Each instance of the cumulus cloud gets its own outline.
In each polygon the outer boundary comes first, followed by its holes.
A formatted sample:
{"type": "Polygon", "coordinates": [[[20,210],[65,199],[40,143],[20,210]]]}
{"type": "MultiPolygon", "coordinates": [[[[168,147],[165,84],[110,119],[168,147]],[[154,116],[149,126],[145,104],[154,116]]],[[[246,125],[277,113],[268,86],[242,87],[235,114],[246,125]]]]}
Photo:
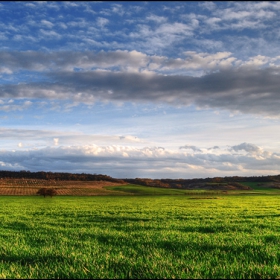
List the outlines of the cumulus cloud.
{"type": "MultiPolygon", "coordinates": [[[[87,103],[91,103],[97,100],[125,101],[132,102],[138,101],[143,102],[162,102],[172,104],[188,105],[195,104],[201,107],[226,109],[231,111],[272,116],[279,116],[279,112],[280,98],[279,94],[280,80],[280,74],[277,68],[273,67],[259,70],[249,69],[227,70],[198,77],[182,76],[177,75],[169,76],[153,74],[94,71],[77,73],[69,72],[49,73],[47,74],[52,83],[45,82],[15,85],[3,85],[0,90],[0,98],[23,98],[71,99],[73,100],[87,103]],[[107,94],[111,91],[114,94],[107,94]]],[[[3,110],[9,109],[4,106],[3,110]]]]}
{"type": "Polygon", "coordinates": [[[158,23],[166,22],[167,20],[167,18],[163,16],[158,16],[154,14],[152,14],[148,16],[147,15],[146,19],[152,21],[154,21],[158,23]]]}
{"type": "Polygon", "coordinates": [[[219,146],[214,146],[210,148],[207,149],[210,150],[214,150],[219,149],[219,146]]]}
{"type": "Polygon", "coordinates": [[[55,25],[49,21],[45,20],[41,20],[41,23],[45,26],[49,28],[51,28],[55,25]]]}
{"type": "Polygon", "coordinates": [[[130,32],[129,37],[130,40],[137,41],[138,49],[145,49],[152,52],[165,48],[168,48],[168,46],[172,46],[174,43],[181,42],[183,38],[191,38],[193,35],[196,28],[196,24],[187,24],[180,22],[167,22],[163,21],[158,24],[152,29],[150,25],[144,24],[138,24],[137,29],[130,32]]]}
{"type": "Polygon", "coordinates": [[[106,26],[109,22],[109,20],[105,18],[102,17],[98,17],[100,18],[97,18],[97,25],[101,27],[102,28],[106,26]]]}
{"type": "Polygon", "coordinates": [[[124,11],[124,8],[122,4],[112,4],[112,10],[114,13],[118,13],[122,15],[123,15],[124,11]]]}
{"type": "MultiPolygon", "coordinates": [[[[176,74],[176,70],[202,70],[203,75],[212,70],[218,70],[232,68],[241,66],[254,67],[257,69],[261,66],[279,65],[280,56],[271,57],[260,55],[250,57],[244,61],[239,60],[230,52],[220,52],[212,53],[189,51],[184,52],[184,58],[171,58],[164,56],[150,55],[134,50],[130,51],[118,50],[106,52],[105,51],[95,52],[91,51],[77,52],[71,51],[49,52],[26,51],[16,52],[0,51],[0,57],[1,63],[0,72],[8,74],[24,70],[32,71],[45,72],[75,71],[79,68],[79,71],[85,71],[97,69],[102,70],[113,71],[130,72],[134,70],[140,73],[144,70],[149,71],[155,71],[164,74],[168,71],[172,70],[172,74],[176,74]]],[[[190,72],[183,72],[185,75],[190,72]]]]}
{"type": "Polygon", "coordinates": [[[204,53],[199,53],[192,51],[188,51],[183,54],[185,54],[187,58],[185,59],[176,59],[172,60],[170,59],[163,67],[163,68],[173,66],[172,68],[177,69],[175,68],[196,69],[217,69],[223,67],[228,67],[233,66],[233,62],[237,59],[233,57],[231,57],[231,52],[218,52],[214,54],[204,53]]]}
{"type": "MultiPolygon", "coordinates": [[[[154,178],[166,177],[173,178],[192,178],[198,175],[204,177],[209,175],[213,176],[240,175],[253,175],[277,173],[280,162],[280,154],[274,153],[263,153],[262,157],[250,153],[246,155],[233,153],[228,150],[224,149],[222,154],[218,155],[212,152],[200,153],[199,148],[195,148],[195,153],[189,153],[183,150],[174,151],[166,149],[162,147],[145,147],[139,148],[128,146],[122,146],[112,145],[108,146],[88,145],[82,146],[66,146],[48,147],[40,149],[36,149],[12,151],[0,151],[1,161],[1,166],[13,170],[24,170],[38,171],[43,170],[52,171],[101,173],[120,178],[143,176],[141,177],[151,176],[154,178]]],[[[253,144],[249,145],[242,144],[233,146],[236,150],[243,149],[250,150],[255,148],[253,144]]]]}
{"type": "Polygon", "coordinates": [[[253,144],[247,143],[241,143],[243,144],[236,145],[231,147],[231,149],[237,152],[243,150],[246,152],[251,153],[258,153],[262,150],[259,147],[253,144]]]}
{"type": "MultiPolygon", "coordinates": [[[[245,62],[239,62],[228,52],[219,52],[214,54],[186,52],[187,59],[169,59],[159,56],[151,56],[135,51],[100,52],[96,53],[91,52],[79,53],[68,52],[42,53],[30,51],[31,52],[0,52],[0,58],[2,62],[1,71],[7,74],[22,70],[37,71],[41,74],[38,82],[12,83],[0,85],[0,98],[39,98],[64,100],[68,99],[77,102],[93,103],[97,101],[136,102],[161,102],[176,105],[180,104],[187,106],[193,104],[202,108],[218,108],[238,112],[270,116],[279,116],[280,98],[279,94],[280,82],[280,72],[277,64],[280,57],[270,58],[263,56],[254,57],[245,62]],[[200,76],[173,73],[166,75],[164,69],[179,69],[183,68],[190,69],[197,69],[204,70],[200,76]],[[237,63],[238,67],[232,64],[237,63]]],[[[3,105],[0,110],[11,110],[20,109],[17,105],[3,105]]],[[[21,108],[30,106],[30,101],[25,101],[21,108]]]]}
{"type": "Polygon", "coordinates": [[[22,111],[27,109],[33,104],[30,100],[26,100],[21,104],[11,104],[14,102],[8,102],[10,101],[6,102],[8,103],[0,102],[0,111],[10,112],[11,111],[22,111]]]}
{"type": "MultiPolygon", "coordinates": [[[[216,32],[222,30],[221,37],[222,47],[219,46],[216,50],[236,49],[231,41],[238,41],[235,31],[242,32],[246,35],[248,29],[253,29],[266,40],[266,45],[259,52],[266,52],[268,42],[277,44],[277,36],[279,32],[277,28],[279,15],[279,3],[270,2],[266,5],[256,2],[239,4],[234,2],[221,3],[213,2],[203,2],[189,6],[183,3],[179,5],[175,3],[161,4],[159,9],[153,9],[153,3],[123,5],[108,3],[101,3],[101,9],[96,8],[100,3],[89,3],[69,4],[49,2],[45,4],[33,2],[26,4],[20,4],[13,10],[23,14],[20,19],[14,18],[0,25],[3,34],[2,38],[20,40],[25,49],[41,49],[40,43],[46,39],[50,42],[48,49],[69,49],[92,49],[92,46],[102,49],[130,49],[144,50],[150,53],[168,53],[176,51],[183,52],[183,46],[187,46],[199,40],[199,50],[211,49],[210,45],[201,47],[204,40],[203,34],[213,34],[213,42],[217,42],[216,32]],[[81,19],[75,16],[85,12],[95,13],[94,17],[88,17],[81,19]],[[25,36],[35,33],[36,42],[28,40],[25,36]],[[114,25],[107,24],[111,16],[115,17],[114,25]],[[28,10],[33,10],[32,14],[28,14],[28,10]],[[104,25],[107,29],[104,35],[104,25]],[[65,27],[62,33],[58,31],[65,27]],[[68,16],[63,16],[65,11],[68,16]],[[265,31],[265,35],[259,33],[265,31]],[[32,23],[32,28],[28,23],[32,23]],[[177,16],[173,17],[175,12],[177,16]]],[[[2,11],[9,10],[9,7],[4,4],[2,11]]],[[[248,45],[246,49],[253,50],[248,45]]],[[[250,38],[257,35],[253,33],[250,38]]]]}
{"type": "Polygon", "coordinates": [[[227,70],[209,74],[201,77],[179,76],[174,75],[170,76],[151,74],[123,73],[103,72],[99,71],[83,73],[73,73],[67,72],[49,75],[55,82],[55,86],[50,86],[48,90],[43,90],[36,85],[23,87],[22,90],[18,87],[7,87],[5,94],[12,96],[21,94],[23,89],[28,94],[48,97],[52,98],[56,97],[61,98],[65,97],[84,100],[105,99],[109,100],[124,101],[165,102],[165,103],[187,105],[195,104],[202,107],[227,109],[233,111],[238,111],[244,113],[249,113],[279,116],[279,108],[280,98],[279,94],[280,80],[279,78],[280,74],[278,68],[270,68],[262,69],[249,69],[227,70]],[[110,95],[104,94],[111,90],[115,93],[110,95]],[[10,90],[11,95],[7,92],[10,90]]]}
{"type": "Polygon", "coordinates": [[[206,1],[204,2],[199,2],[199,3],[198,5],[203,8],[211,11],[215,9],[216,8],[216,4],[214,2],[210,1],[206,1]]]}
{"type": "Polygon", "coordinates": [[[225,6],[221,5],[217,5],[210,2],[207,4],[200,4],[200,6],[212,12],[210,16],[200,15],[199,19],[200,18],[205,25],[205,32],[211,32],[214,30],[233,30],[254,29],[264,29],[270,27],[270,20],[275,19],[279,10],[279,5],[276,3],[268,2],[267,4],[263,4],[263,2],[245,3],[241,4],[232,2],[225,6]]]}
{"type": "Polygon", "coordinates": [[[59,142],[59,138],[53,138],[54,145],[57,146],[58,146],[59,142]]]}
{"type": "Polygon", "coordinates": [[[196,152],[200,152],[203,151],[195,146],[191,145],[185,145],[183,146],[182,146],[178,149],[190,149],[196,152]]]}
{"type": "Polygon", "coordinates": [[[151,59],[147,55],[137,51],[121,51],[119,50],[114,52],[107,52],[101,51],[97,53],[89,51],[79,52],[68,51],[47,53],[45,52],[28,51],[18,52],[8,52],[4,51],[0,52],[1,67],[0,69],[6,69],[5,72],[10,71],[28,70],[31,71],[48,71],[73,70],[76,68],[81,68],[84,70],[89,70],[93,68],[103,69],[120,67],[123,71],[127,67],[137,67],[137,69],[147,66],[151,59]]]}
{"type": "Polygon", "coordinates": [[[51,30],[50,31],[48,30],[40,29],[40,33],[41,33],[43,37],[41,37],[41,39],[44,38],[45,40],[46,36],[48,38],[57,39],[61,38],[61,35],[56,32],[57,31],[51,30]]]}

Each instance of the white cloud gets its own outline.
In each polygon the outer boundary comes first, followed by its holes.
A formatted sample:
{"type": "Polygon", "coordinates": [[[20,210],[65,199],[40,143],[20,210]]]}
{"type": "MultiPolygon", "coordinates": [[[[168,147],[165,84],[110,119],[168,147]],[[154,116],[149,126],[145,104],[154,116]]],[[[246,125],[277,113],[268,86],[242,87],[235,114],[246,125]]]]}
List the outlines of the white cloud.
{"type": "Polygon", "coordinates": [[[104,27],[109,23],[109,20],[105,18],[101,17],[98,17],[97,20],[97,25],[103,28],[104,27]]]}
{"type": "Polygon", "coordinates": [[[244,143],[237,145],[231,147],[230,150],[237,152],[244,151],[248,153],[249,154],[253,155],[257,155],[261,157],[261,158],[264,157],[264,158],[271,154],[270,152],[264,151],[259,147],[253,144],[248,143],[244,142],[244,143]]]}
{"type": "Polygon", "coordinates": [[[158,23],[166,22],[167,20],[167,18],[163,16],[159,16],[152,14],[148,16],[147,15],[146,19],[152,21],[154,21],[158,23]]]}
{"type": "Polygon", "coordinates": [[[49,28],[51,28],[55,25],[51,22],[46,20],[41,20],[41,23],[45,26],[49,28]]]}
{"type": "Polygon", "coordinates": [[[27,3],[24,5],[30,8],[36,8],[36,5],[35,5],[31,3],[27,3]]]}
{"type": "MultiPolygon", "coordinates": [[[[61,38],[61,35],[56,32],[52,30],[51,31],[42,29],[40,29],[40,33],[42,33],[42,35],[46,37],[50,37],[54,39],[58,39],[61,38]]],[[[41,39],[44,39],[44,37],[41,37],[41,39]]]]}
{"type": "Polygon", "coordinates": [[[29,100],[25,101],[21,104],[13,104],[14,102],[14,100],[8,100],[7,103],[1,102],[0,105],[0,111],[10,112],[11,111],[22,111],[28,109],[33,103],[29,100]]]}
{"type": "MultiPolygon", "coordinates": [[[[217,155],[213,152],[200,153],[201,149],[196,147],[191,154],[184,151],[174,151],[165,149],[161,147],[149,147],[137,148],[129,146],[107,146],[87,145],[83,146],[51,147],[33,150],[9,151],[0,151],[2,162],[4,166],[18,167],[20,169],[35,171],[43,170],[75,172],[94,172],[106,174],[115,177],[137,177],[140,175],[143,177],[151,176],[156,179],[165,175],[170,178],[193,178],[194,175],[214,176],[221,175],[237,175],[242,176],[258,174],[262,171],[262,174],[277,174],[280,161],[280,154],[274,153],[263,153],[261,157],[250,153],[246,155],[232,153],[228,150],[224,150],[224,153],[217,155]],[[153,174],[150,170],[154,170],[153,174]]],[[[244,143],[235,146],[236,149],[245,148],[246,150],[256,147],[252,144],[246,146],[244,143]]]]}
{"type": "Polygon", "coordinates": [[[201,31],[208,34],[214,31],[225,30],[236,30],[241,31],[247,29],[254,29],[259,31],[263,29],[269,29],[271,25],[271,20],[275,20],[276,17],[279,10],[278,5],[274,5],[268,2],[268,4],[264,4],[261,2],[245,2],[241,5],[237,3],[233,2],[227,2],[224,6],[224,4],[219,5],[213,4],[210,1],[208,5],[204,3],[200,4],[201,7],[209,10],[210,13],[206,14],[197,14],[197,17],[199,17],[203,27],[201,31]]]}
{"type": "Polygon", "coordinates": [[[112,12],[115,13],[120,14],[118,15],[123,16],[124,12],[124,10],[123,5],[119,4],[112,4],[112,12]]]}
{"type": "Polygon", "coordinates": [[[259,55],[249,58],[249,60],[243,63],[245,64],[242,65],[247,66],[261,66],[266,64],[270,62],[271,61],[275,60],[274,58],[272,59],[268,57],[260,55],[259,55]]]}
{"type": "Polygon", "coordinates": [[[137,40],[135,47],[143,49],[147,52],[158,52],[158,50],[171,46],[177,42],[179,42],[187,38],[191,38],[193,35],[193,31],[195,27],[190,25],[179,22],[174,22],[170,23],[168,22],[164,22],[153,28],[146,24],[137,24],[137,30],[130,32],[128,36],[134,41],[137,40]]]}
{"type": "MultiPolygon", "coordinates": [[[[7,73],[22,69],[42,71],[44,81],[1,85],[0,98],[32,98],[64,100],[69,99],[75,102],[83,102],[87,104],[92,104],[97,101],[132,102],[162,102],[177,105],[189,105],[194,104],[201,108],[227,109],[234,113],[242,112],[268,116],[279,116],[279,65],[279,56],[272,58],[264,56],[253,57],[246,61],[237,60],[228,52],[220,52],[212,54],[204,53],[187,52],[187,59],[170,59],[160,56],[149,56],[137,51],[117,51],[108,53],[104,52],[96,53],[89,52],[79,53],[68,52],[47,54],[34,52],[12,53],[4,52],[0,53],[3,70],[7,73]],[[186,72],[192,69],[202,72],[195,72],[190,75],[183,73],[174,74],[184,67],[186,72]],[[166,75],[166,68],[176,72],[166,75]],[[75,67],[81,67],[81,71],[75,71],[75,67]],[[99,65],[99,69],[94,70],[94,66],[99,65]]],[[[1,111],[20,110],[20,106],[7,104],[0,107],[1,111]]],[[[25,101],[22,108],[31,106],[30,101],[25,101]]]]}
{"type": "Polygon", "coordinates": [[[143,53],[135,50],[129,51],[124,51],[118,50],[113,52],[107,52],[101,51],[97,53],[89,51],[79,52],[73,52],[69,51],[48,53],[31,51],[21,52],[0,52],[0,57],[2,64],[0,71],[6,74],[11,74],[15,71],[25,70],[34,71],[63,71],[61,70],[74,71],[78,68],[80,72],[97,68],[100,70],[112,71],[143,72],[155,71],[158,73],[164,73],[167,71],[172,74],[176,74],[176,71],[180,71],[185,70],[188,75],[190,70],[202,71],[201,74],[205,74],[210,70],[219,70],[227,68],[236,68],[242,66],[248,66],[257,68],[264,66],[279,66],[280,56],[271,57],[260,55],[254,56],[242,61],[233,56],[232,52],[199,53],[192,51],[184,51],[185,58],[169,58],[165,56],[149,55],[143,53]]]}
{"type": "Polygon", "coordinates": [[[203,151],[195,146],[191,145],[183,145],[185,146],[181,146],[180,149],[184,149],[191,150],[195,152],[201,152],[203,151]]]}
{"type": "Polygon", "coordinates": [[[57,146],[58,146],[59,142],[59,138],[53,138],[54,145],[57,146]]]}
{"type": "Polygon", "coordinates": [[[233,54],[229,52],[220,52],[212,54],[206,53],[197,53],[193,51],[186,51],[184,54],[186,55],[186,59],[170,59],[166,61],[162,67],[162,69],[174,69],[174,70],[179,68],[192,69],[217,69],[226,67],[228,68],[234,66],[233,62],[237,59],[233,57],[229,57],[233,54]]]}
{"type": "Polygon", "coordinates": [[[162,56],[150,56],[134,50],[129,52],[119,50],[114,52],[106,52],[102,51],[98,53],[90,52],[62,52],[46,53],[30,51],[26,52],[14,52],[16,53],[4,52],[0,53],[0,57],[3,66],[0,69],[1,73],[10,74],[16,71],[24,70],[37,71],[63,71],[61,70],[74,71],[78,68],[80,72],[98,67],[99,70],[119,71],[148,73],[152,71],[160,73],[170,72],[175,74],[179,71],[186,71],[179,74],[190,74],[194,76],[202,76],[207,70],[216,70],[241,66],[252,66],[257,67],[271,65],[279,65],[279,57],[254,56],[247,61],[242,61],[236,59],[230,52],[206,53],[197,53],[193,51],[185,51],[186,58],[170,58],[162,56]]]}
{"type": "Polygon", "coordinates": [[[261,9],[255,9],[250,11],[246,10],[237,10],[234,8],[228,8],[226,9],[220,10],[220,11],[216,13],[219,14],[222,18],[223,20],[228,21],[237,20],[241,20],[247,18],[252,18],[256,19],[265,18],[269,19],[277,15],[274,12],[261,9]]]}
{"type": "Polygon", "coordinates": [[[10,69],[6,67],[0,67],[0,73],[9,74],[13,74],[13,71],[10,69]]]}
{"type": "Polygon", "coordinates": [[[58,26],[65,30],[67,29],[67,25],[66,24],[62,22],[55,23],[58,25],[58,26]]]}

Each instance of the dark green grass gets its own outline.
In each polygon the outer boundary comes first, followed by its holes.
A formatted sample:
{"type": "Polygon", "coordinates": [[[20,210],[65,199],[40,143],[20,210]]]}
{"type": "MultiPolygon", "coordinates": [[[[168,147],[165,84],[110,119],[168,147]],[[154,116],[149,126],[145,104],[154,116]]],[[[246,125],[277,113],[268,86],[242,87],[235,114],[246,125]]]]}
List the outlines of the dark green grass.
{"type": "Polygon", "coordinates": [[[220,199],[197,199],[184,195],[182,196],[164,196],[60,197],[49,198],[37,197],[0,197],[0,278],[107,278],[133,278],[137,279],[152,278],[156,279],[171,278],[240,278],[280,278],[280,196],[225,196],[220,199]]]}
{"type": "Polygon", "coordinates": [[[138,195],[190,195],[208,195],[212,196],[214,194],[222,194],[224,193],[220,190],[192,190],[180,189],[168,188],[154,187],[138,185],[130,184],[128,185],[104,187],[108,190],[112,190],[117,191],[119,192],[115,194],[118,195],[122,192],[125,194],[138,195]]]}
{"type": "MultiPolygon", "coordinates": [[[[270,188],[272,187],[266,187],[270,185],[267,183],[265,183],[260,186],[259,187],[259,183],[253,182],[241,182],[241,184],[248,186],[252,188],[252,190],[210,190],[196,189],[198,190],[179,189],[165,188],[136,185],[132,184],[120,186],[115,186],[105,187],[107,190],[116,191],[116,195],[121,195],[122,193],[125,195],[184,195],[211,196],[215,195],[222,196],[226,195],[251,194],[280,194],[280,189],[270,188]]],[[[213,185],[219,185],[219,183],[213,183],[213,185]]],[[[113,193],[110,195],[114,195],[113,193]]]]}
{"type": "Polygon", "coordinates": [[[121,186],[105,187],[105,188],[109,190],[119,191],[123,192],[127,194],[148,195],[180,195],[185,194],[185,190],[172,189],[166,188],[160,188],[143,186],[139,185],[130,184],[128,185],[121,186]]]}
{"type": "Polygon", "coordinates": [[[272,192],[276,194],[277,193],[279,193],[280,195],[280,189],[273,188],[271,187],[272,183],[270,182],[265,182],[261,183],[255,182],[241,182],[241,184],[251,187],[254,191],[265,193],[269,193],[272,192]]]}

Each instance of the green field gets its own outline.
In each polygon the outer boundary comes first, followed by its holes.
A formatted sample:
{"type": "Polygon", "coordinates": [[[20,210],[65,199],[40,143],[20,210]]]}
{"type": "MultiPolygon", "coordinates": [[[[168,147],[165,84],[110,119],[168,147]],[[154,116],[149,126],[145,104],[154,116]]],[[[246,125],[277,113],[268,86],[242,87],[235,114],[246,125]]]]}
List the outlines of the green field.
{"type": "Polygon", "coordinates": [[[246,185],[254,189],[254,191],[260,192],[264,194],[266,193],[270,193],[272,192],[276,194],[279,193],[280,195],[280,189],[274,188],[271,187],[271,183],[270,182],[262,183],[261,184],[256,182],[242,182],[242,184],[246,185]]]}
{"type": "Polygon", "coordinates": [[[142,185],[127,184],[129,185],[117,186],[113,186],[105,187],[105,189],[113,191],[117,191],[116,195],[120,195],[122,191],[124,195],[175,195],[191,195],[198,194],[205,195],[222,194],[223,192],[219,190],[215,191],[199,190],[189,190],[179,189],[167,188],[140,186],[142,185]]]}
{"type": "Polygon", "coordinates": [[[143,278],[280,278],[280,195],[254,195],[192,196],[186,195],[154,196],[116,196],[70,197],[59,196],[51,198],[21,196],[0,196],[0,278],[143,278]]]}
{"type": "Polygon", "coordinates": [[[269,183],[264,184],[261,186],[254,182],[242,182],[242,184],[248,186],[252,188],[252,190],[227,190],[225,191],[217,189],[218,190],[207,190],[199,189],[195,190],[181,189],[167,188],[144,186],[131,184],[118,186],[109,186],[104,188],[107,190],[116,191],[116,195],[122,195],[120,194],[129,195],[187,195],[192,195],[190,196],[199,195],[208,196],[212,197],[214,195],[220,195],[224,196],[225,194],[229,195],[258,194],[269,194],[280,195],[280,189],[273,188],[269,187],[269,183]]]}

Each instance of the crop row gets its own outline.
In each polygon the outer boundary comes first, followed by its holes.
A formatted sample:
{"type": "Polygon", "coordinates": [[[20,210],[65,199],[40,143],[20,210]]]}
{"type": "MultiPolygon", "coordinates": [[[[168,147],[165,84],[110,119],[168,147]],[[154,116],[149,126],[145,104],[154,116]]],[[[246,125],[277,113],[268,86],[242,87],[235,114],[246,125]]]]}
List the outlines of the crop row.
{"type": "MultiPolygon", "coordinates": [[[[81,196],[102,195],[108,195],[112,192],[105,190],[107,189],[97,189],[91,188],[93,189],[85,188],[55,188],[57,192],[57,195],[62,195],[81,196]]],[[[27,196],[32,195],[36,195],[36,194],[39,189],[40,188],[30,187],[24,187],[26,188],[18,187],[0,187],[0,196],[3,195],[25,195],[27,196]]]]}
{"type": "Polygon", "coordinates": [[[10,188],[4,187],[0,187],[0,195],[35,195],[38,190],[37,188],[24,188],[16,187],[10,188]]]}

